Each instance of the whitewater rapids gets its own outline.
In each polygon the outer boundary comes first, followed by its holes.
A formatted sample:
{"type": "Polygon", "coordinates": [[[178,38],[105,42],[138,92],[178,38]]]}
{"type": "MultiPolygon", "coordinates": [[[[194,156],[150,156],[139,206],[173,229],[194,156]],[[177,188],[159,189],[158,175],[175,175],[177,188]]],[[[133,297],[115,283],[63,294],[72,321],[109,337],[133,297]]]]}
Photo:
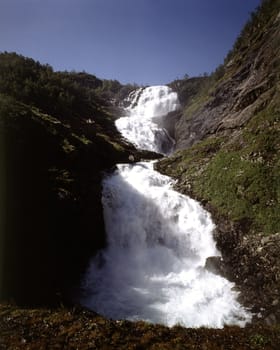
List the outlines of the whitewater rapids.
{"type": "MultiPolygon", "coordinates": [[[[84,294],[82,304],[91,309],[107,317],[114,319],[143,320],[172,326],[178,324],[188,327],[198,327],[203,326],[220,328],[226,325],[236,325],[243,326],[251,320],[251,314],[237,302],[238,294],[233,288],[234,284],[222,277],[205,270],[206,259],[211,256],[219,256],[212,234],[215,227],[209,214],[196,201],[173,190],[174,180],[153,170],[153,162],[141,162],[134,164],[119,164],[116,171],[103,179],[103,204],[108,246],[93,258],[85,276],[83,284],[84,294]]],[[[146,88],[132,96],[129,110],[131,115],[116,123],[123,135],[134,141],[139,147],[156,151],[161,151],[164,135],[168,133],[155,125],[149,130],[153,116],[164,115],[179,108],[177,96],[170,88],[163,86],[146,88]],[[143,131],[138,129],[141,123],[145,126],[143,131]],[[132,122],[134,118],[137,128],[132,122]]]]}

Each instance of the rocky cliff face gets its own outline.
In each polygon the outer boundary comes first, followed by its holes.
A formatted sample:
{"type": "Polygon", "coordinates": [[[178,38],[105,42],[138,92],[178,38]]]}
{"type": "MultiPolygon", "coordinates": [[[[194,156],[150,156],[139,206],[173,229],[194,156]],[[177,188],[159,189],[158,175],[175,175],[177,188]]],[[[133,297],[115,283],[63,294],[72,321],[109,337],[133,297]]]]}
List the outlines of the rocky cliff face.
{"type": "Polygon", "coordinates": [[[280,1],[269,0],[263,2],[246,26],[226,59],[225,64],[209,77],[205,77],[198,83],[189,79],[172,83],[177,90],[183,103],[181,115],[175,126],[175,133],[177,152],[171,157],[160,162],[157,166],[159,170],[178,179],[177,189],[198,199],[211,211],[217,224],[216,239],[219,247],[222,251],[228,277],[236,281],[243,291],[243,301],[248,305],[255,305],[253,310],[270,323],[280,319],[280,260],[278,255],[280,224],[279,216],[280,208],[280,142],[280,1]]]}
{"type": "MultiPolygon", "coordinates": [[[[219,68],[211,77],[198,81],[187,80],[183,82],[180,90],[180,82],[177,82],[180,95],[184,93],[183,89],[189,91],[189,96],[185,93],[182,99],[185,106],[182,116],[176,126],[175,136],[177,144],[177,149],[184,149],[212,135],[236,137],[239,130],[244,127],[253,116],[272,105],[278,104],[279,90],[280,44],[280,24],[279,1],[264,1],[261,9],[254,15],[241,34],[232,51],[225,60],[224,66],[219,68]]],[[[176,83],[173,84],[176,89],[176,83]]]]}

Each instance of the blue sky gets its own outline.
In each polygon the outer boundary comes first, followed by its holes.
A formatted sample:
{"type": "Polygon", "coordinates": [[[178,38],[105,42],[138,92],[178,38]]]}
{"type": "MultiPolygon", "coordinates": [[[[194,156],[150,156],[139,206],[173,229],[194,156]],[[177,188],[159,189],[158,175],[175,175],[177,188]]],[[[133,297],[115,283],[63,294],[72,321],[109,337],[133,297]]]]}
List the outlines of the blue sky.
{"type": "Polygon", "coordinates": [[[154,84],[165,84],[187,73],[192,76],[212,71],[222,62],[253,10],[260,4],[261,0],[0,0],[0,51],[13,51],[51,65],[57,70],[68,70],[85,71],[106,79],[116,79],[123,83],[154,84]]]}

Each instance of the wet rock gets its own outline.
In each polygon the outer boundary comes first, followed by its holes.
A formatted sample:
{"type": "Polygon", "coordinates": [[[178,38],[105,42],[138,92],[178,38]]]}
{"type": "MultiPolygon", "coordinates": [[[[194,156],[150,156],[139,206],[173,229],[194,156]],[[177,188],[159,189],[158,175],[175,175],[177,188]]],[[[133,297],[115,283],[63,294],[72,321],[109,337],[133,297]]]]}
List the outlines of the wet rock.
{"type": "Polygon", "coordinates": [[[220,276],[225,276],[226,274],[226,267],[222,258],[218,256],[211,256],[213,257],[209,257],[206,259],[205,268],[209,271],[215,274],[222,275],[220,276]]]}
{"type": "Polygon", "coordinates": [[[275,315],[274,314],[270,314],[270,315],[266,317],[264,321],[266,322],[264,323],[270,326],[275,325],[277,323],[277,319],[275,315]]]}

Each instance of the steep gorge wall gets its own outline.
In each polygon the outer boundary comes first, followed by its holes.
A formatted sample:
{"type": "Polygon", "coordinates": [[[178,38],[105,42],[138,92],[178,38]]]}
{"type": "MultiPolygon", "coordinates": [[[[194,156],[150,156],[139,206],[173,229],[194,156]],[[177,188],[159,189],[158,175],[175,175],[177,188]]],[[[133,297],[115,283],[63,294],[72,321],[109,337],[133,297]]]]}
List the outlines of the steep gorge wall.
{"type": "Polygon", "coordinates": [[[225,61],[224,65],[219,67],[215,73],[198,81],[189,79],[172,83],[173,88],[177,89],[183,103],[181,115],[175,126],[176,150],[173,156],[158,163],[157,169],[177,179],[177,189],[198,199],[211,211],[217,224],[215,235],[218,246],[222,251],[224,260],[217,268],[238,284],[243,292],[242,297],[245,304],[250,306],[269,323],[280,319],[280,273],[279,242],[280,222],[279,217],[280,205],[280,35],[280,1],[269,0],[263,2],[246,26],[225,61]]]}
{"type": "Polygon", "coordinates": [[[183,114],[176,126],[175,135],[178,149],[184,149],[212,135],[219,136],[233,136],[233,132],[242,129],[254,115],[261,111],[278,104],[279,90],[280,44],[280,25],[279,0],[264,1],[262,7],[252,17],[242,32],[233,49],[228,55],[223,66],[220,66],[212,76],[203,78],[194,78],[183,82],[180,90],[180,82],[176,82],[179,87],[179,94],[184,94],[183,88],[189,92],[189,96],[181,96],[184,104],[183,114]]]}

